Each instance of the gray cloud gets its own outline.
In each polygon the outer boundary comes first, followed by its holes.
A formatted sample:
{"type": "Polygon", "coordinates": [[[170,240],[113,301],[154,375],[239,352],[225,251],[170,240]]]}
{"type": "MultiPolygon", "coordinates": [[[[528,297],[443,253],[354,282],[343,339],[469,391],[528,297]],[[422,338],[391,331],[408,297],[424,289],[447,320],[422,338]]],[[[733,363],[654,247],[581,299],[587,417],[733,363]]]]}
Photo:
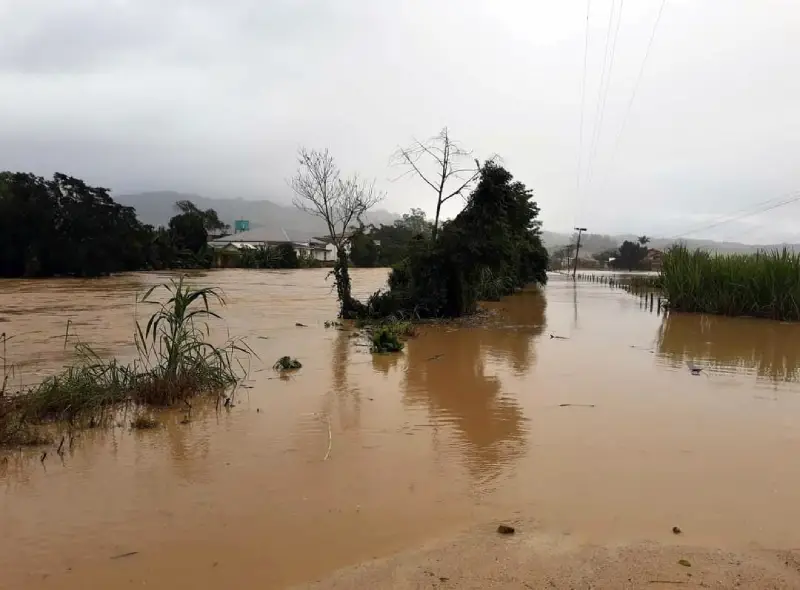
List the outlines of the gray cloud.
{"type": "MultiPolygon", "coordinates": [[[[121,191],[168,189],[288,201],[285,179],[292,174],[298,145],[330,147],[344,169],[376,177],[388,194],[385,207],[399,212],[416,205],[431,210],[430,194],[411,178],[396,182],[387,161],[398,144],[434,134],[445,125],[480,157],[499,152],[515,176],[534,189],[547,228],[562,231],[579,222],[595,231],[676,234],[754,204],[800,189],[800,169],[795,165],[800,146],[800,49],[800,6],[791,0],[706,1],[668,0],[625,130],[616,142],[661,0],[625,3],[601,130],[592,150],[610,0],[594,0],[592,7],[580,195],[576,189],[585,11],[585,1],[548,2],[448,0],[389,3],[369,1],[257,0],[8,0],[0,9],[0,167],[49,174],[57,169],[121,191]]],[[[707,231],[709,237],[763,241],[800,238],[787,221],[800,203],[707,231]]]]}

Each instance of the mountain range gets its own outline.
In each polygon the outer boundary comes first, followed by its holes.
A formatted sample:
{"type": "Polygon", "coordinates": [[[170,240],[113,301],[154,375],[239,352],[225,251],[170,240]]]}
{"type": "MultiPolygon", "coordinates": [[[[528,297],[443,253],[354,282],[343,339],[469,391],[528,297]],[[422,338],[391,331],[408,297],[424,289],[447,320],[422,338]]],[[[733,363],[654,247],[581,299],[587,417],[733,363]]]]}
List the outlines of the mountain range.
{"type": "MultiPolygon", "coordinates": [[[[114,199],[121,204],[134,207],[138,217],[142,222],[153,226],[166,225],[171,217],[177,213],[175,203],[181,200],[189,200],[202,209],[214,208],[223,222],[233,226],[234,219],[249,219],[251,229],[262,228],[290,234],[295,239],[306,239],[325,232],[325,226],[322,220],[298,209],[292,205],[283,205],[267,200],[257,200],[210,198],[198,195],[171,191],[158,191],[142,193],[114,195],[114,199]]],[[[758,250],[787,247],[800,251],[800,244],[751,245],[737,242],[723,242],[699,239],[682,239],[691,248],[701,248],[720,253],[753,252],[758,250]]],[[[609,235],[596,234],[584,234],[581,243],[581,250],[586,256],[617,247],[625,240],[636,241],[638,237],[632,234],[609,235]]],[[[574,234],[542,231],[542,241],[549,251],[574,242],[574,234]]],[[[368,224],[391,224],[401,216],[382,209],[369,211],[364,220],[368,224]]],[[[650,238],[649,248],[664,249],[676,242],[675,238],[650,238]]]]}
{"type": "MultiPolygon", "coordinates": [[[[283,205],[267,200],[255,200],[210,198],[198,195],[171,191],[160,191],[143,193],[112,195],[119,204],[133,207],[140,221],[153,226],[166,226],[171,217],[177,214],[175,203],[181,200],[189,200],[201,209],[214,209],[221,220],[232,227],[236,219],[249,220],[251,229],[262,228],[278,232],[282,230],[299,239],[306,239],[325,232],[325,224],[321,219],[302,211],[291,205],[283,205]]],[[[385,210],[377,209],[369,212],[363,221],[368,224],[390,224],[400,217],[385,210]]]]}
{"type": "MultiPolygon", "coordinates": [[[[781,249],[785,247],[800,252],[800,244],[784,243],[754,245],[736,242],[699,239],[651,237],[647,247],[663,250],[680,241],[691,249],[701,249],[722,254],[733,253],[752,253],[762,250],[781,249]]],[[[605,235],[601,234],[583,234],[581,241],[581,257],[615,248],[627,240],[637,242],[638,236],[631,234],[605,235]]],[[[542,231],[542,241],[550,253],[555,249],[566,245],[575,243],[575,234],[542,231]]]]}

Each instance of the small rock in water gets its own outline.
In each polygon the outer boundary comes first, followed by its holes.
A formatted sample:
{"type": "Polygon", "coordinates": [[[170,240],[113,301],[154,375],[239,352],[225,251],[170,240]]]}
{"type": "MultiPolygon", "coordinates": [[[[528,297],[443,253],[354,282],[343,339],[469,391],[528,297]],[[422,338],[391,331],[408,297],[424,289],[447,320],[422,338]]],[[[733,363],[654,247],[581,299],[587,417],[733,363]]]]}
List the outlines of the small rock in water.
{"type": "Polygon", "coordinates": [[[681,534],[682,532],[681,528],[677,526],[675,526],[672,528],[672,532],[677,535],[681,534]]]}
{"type": "Polygon", "coordinates": [[[501,524],[501,525],[498,526],[497,531],[499,534],[506,535],[511,535],[515,533],[515,528],[511,526],[501,524]]]}

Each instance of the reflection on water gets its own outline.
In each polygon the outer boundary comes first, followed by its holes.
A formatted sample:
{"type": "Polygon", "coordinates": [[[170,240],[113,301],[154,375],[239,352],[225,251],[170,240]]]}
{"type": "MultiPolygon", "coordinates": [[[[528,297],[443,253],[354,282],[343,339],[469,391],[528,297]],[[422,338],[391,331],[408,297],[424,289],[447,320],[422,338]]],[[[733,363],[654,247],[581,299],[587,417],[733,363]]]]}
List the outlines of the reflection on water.
{"type": "Polygon", "coordinates": [[[500,365],[505,364],[516,374],[530,372],[535,361],[534,340],[544,329],[545,298],[539,292],[530,291],[508,299],[493,308],[498,312],[486,326],[460,329],[446,326],[437,326],[424,329],[420,336],[408,342],[404,400],[407,404],[427,407],[435,425],[453,426],[463,443],[463,454],[473,478],[480,482],[487,482],[496,478],[504,468],[524,452],[527,429],[523,412],[517,397],[520,393],[503,390],[500,365]]]}
{"type": "Polygon", "coordinates": [[[800,324],[784,323],[747,318],[733,318],[718,316],[673,313],[665,315],[658,334],[658,353],[668,362],[676,366],[690,361],[697,365],[725,372],[754,372],[758,377],[776,382],[797,381],[800,374],[800,324]]]}

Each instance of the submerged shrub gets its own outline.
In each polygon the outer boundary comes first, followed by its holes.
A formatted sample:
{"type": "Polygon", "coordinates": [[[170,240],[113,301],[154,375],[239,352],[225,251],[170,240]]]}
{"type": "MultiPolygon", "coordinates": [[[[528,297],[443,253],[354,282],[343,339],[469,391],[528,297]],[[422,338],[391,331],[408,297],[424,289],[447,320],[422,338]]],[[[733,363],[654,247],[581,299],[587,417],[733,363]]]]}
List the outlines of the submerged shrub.
{"type": "Polygon", "coordinates": [[[302,365],[300,361],[289,356],[283,356],[273,365],[273,369],[277,371],[283,371],[294,370],[302,368],[302,365]]]}
{"type": "Polygon", "coordinates": [[[139,430],[143,430],[154,429],[160,426],[159,422],[153,418],[144,414],[140,414],[133,419],[130,424],[131,429],[139,430]]]}
{"type": "Polygon", "coordinates": [[[399,352],[403,350],[404,346],[402,339],[412,337],[416,335],[416,327],[410,322],[391,319],[387,322],[383,322],[372,324],[366,324],[365,327],[370,339],[370,351],[374,353],[384,353],[399,352]]]}
{"type": "Polygon", "coordinates": [[[381,326],[376,328],[372,331],[370,351],[374,353],[388,353],[399,352],[403,350],[404,344],[399,340],[399,335],[392,330],[387,326],[381,326]]]}

